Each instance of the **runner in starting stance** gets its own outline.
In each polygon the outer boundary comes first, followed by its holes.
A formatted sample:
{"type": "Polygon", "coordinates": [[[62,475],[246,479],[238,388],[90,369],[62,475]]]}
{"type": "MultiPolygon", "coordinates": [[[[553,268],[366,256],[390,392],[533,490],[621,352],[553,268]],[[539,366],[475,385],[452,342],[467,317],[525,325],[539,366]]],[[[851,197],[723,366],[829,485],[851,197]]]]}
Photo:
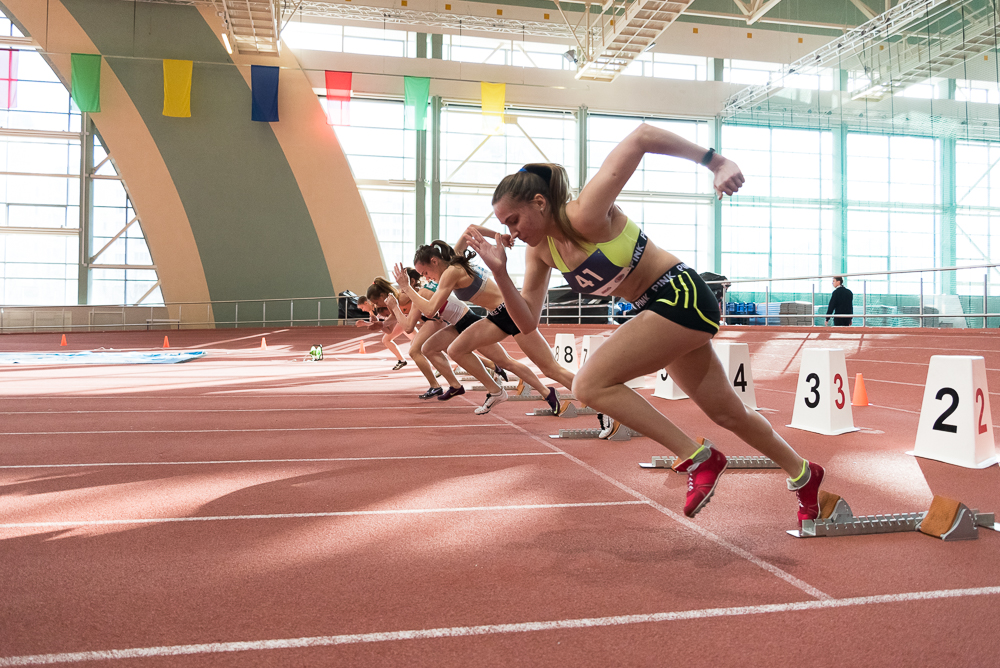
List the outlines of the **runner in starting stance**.
{"type": "Polygon", "coordinates": [[[819,513],[818,493],[825,469],[800,457],[773,429],[766,419],[740,401],[710,343],[719,328],[720,314],[714,295],[697,273],[668,251],[657,247],[616,204],[616,199],[646,153],[674,156],[702,164],[714,173],[714,187],[719,197],[735,193],[745,180],[736,163],[669,132],[644,123],[615,147],[575,201],[570,201],[568,177],[563,166],[533,163],[502,179],[493,196],[494,213],[510,234],[497,234],[485,228],[469,230],[469,242],[493,272],[510,314],[522,332],[536,328],[552,268],[559,269],[575,292],[619,296],[635,304],[637,315],[621,327],[585,362],[572,385],[578,399],[664,445],[679,457],[674,470],[690,474],[684,513],[692,518],[709,502],[728,459],[705,439],[692,440],[624,382],[666,368],[673,379],[711,419],[771,459],[789,474],[788,488],[798,494],[798,520],[815,519],[819,513]],[[528,244],[523,289],[519,292],[507,274],[505,249],[518,239],[528,244]]]}

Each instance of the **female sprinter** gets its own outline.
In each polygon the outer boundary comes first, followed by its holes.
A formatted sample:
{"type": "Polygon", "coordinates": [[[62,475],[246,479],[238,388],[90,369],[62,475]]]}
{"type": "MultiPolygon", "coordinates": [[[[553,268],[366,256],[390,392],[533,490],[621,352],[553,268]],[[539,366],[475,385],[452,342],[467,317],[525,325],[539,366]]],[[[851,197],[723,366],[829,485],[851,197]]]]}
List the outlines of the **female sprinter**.
{"type": "MultiPolygon", "coordinates": [[[[450,387],[461,387],[446,356],[439,350],[424,350],[424,343],[434,334],[450,324],[443,321],[441,317],[428,317],[422,314],[419,309],[411,308],[408,315],[403,313],[396,298],[391,295],[385,297],[386,304],[407,333],[413,332],[414,328],[420,327],[411,341],[408,353],[430,384],[429,389],[417,397],[424,400],[443,395],[443,391],[432,370],[432,365],[448,383],[450,387]]],[[[423,298],[428,299],[433,295],[433,291],[420,285],[421,275],[412,268],[405,268],[405,277],[399,275],[396,281],[404,281],[423,298]]],[[[469,310],[461,304],[465,312],[469,310]]]]}
{"type": "Polygon", "coordinates": [[[815,519],[819,514],[818,493],[825,469],[800,457],[772,428],[765,418],[743,405],[709,343],[719,328],[718,302],[698,274],[671,253],[654,245],[614,202],[646,153],[674,156],[701,163],[714,173],[714,187],[719,197],[736,192],[745,180],[736,164],[670,132],[643,124],[611,151],[597,174],[587,183],[576,200],[569,202],[569,184],[565,170],[559,165],[529,165],[503,179],[493,195],[495,216],[509,229],[510,235],[491,234],[497,245],[486,242],[481,231],[472,230],[470,242],[493,272],[513,319],[525,332],[536,326],[552,267],[561,271],[571,287],[578,292],[619,296],[635,304],[638,315],[622,326],[590,357],[577,375],[573,390],[582,402],[612,416],[668,448],[679,457],[674,470],[690,474],[684,513],[693,518],[711,497],[728,460],[706,440],[693,441],[624,382],[666,368],[673,379],[708,416],[778,464],[789,474],[788,487],[798,495],[798,520],[815,519]],[[506,271],[506,250],[517,238],[528,244],[523,290],[518,293],[506,271]]]}
{"type": "MultiPolygon", "coordinates": [[[[397,362],[392,370],[395,371],[401,369],[407,365],[394,341],[400,335],[405,333],[403,326],[392,314],[383,322],[383,329],[385,333],[382,338],[382,343],[397,357],[397,362]]],[[[366,293],[367,300],[372,303],[378,308],[387,308],[385,301],[386,296],[400,297],[400,293],[384,277],[376,277],[366,293]]],[[[409,313],[411,304],[408,298],[404,298],[400,303],[401,310],[405,313],[409,313]]],[[[406,333],[409,338],[413,338],[412,333],[406,333]]]]}
{"type": "Polygon", "coordinates": [[[438,288],[431,300],[425,300],[410,290],[405,291],[421,311],[428,315],[439,312],[451,295],[462,301],[469,301],[490,311],[488,319],[478,321],[462,331],[449,328],[434,336],[430,343],[435,347],[447,345],[448,355],[487,387],[487,395],[483,405],[474,411],[480,415],[488,413],[492,407],[508,398],[506,391],[491,378],[473,351],[477,350],[496,364],[498,368],[512,371],[544,397],[556,415],[560,411],[556,388],[546,388],[532,371],[507,355],[498,343],[511,334],[516,334],[515,340],[521,348],[542,370],[547,376],[569,387],[574,377],[556,364],[546,343],[536,330],[531,337],[516,331],[505,331],[493,322],[494,312],[502,308],[502,298],[495,283],[472,268],[470,261],[476,254],[469,252],[457,252],[444,241],[436,240],[431,245],[419,247],[414,257],[414,267],[425,277],[438,282],[438,288]],[[543,353],[537,353],[540,345],[543,353]]]}

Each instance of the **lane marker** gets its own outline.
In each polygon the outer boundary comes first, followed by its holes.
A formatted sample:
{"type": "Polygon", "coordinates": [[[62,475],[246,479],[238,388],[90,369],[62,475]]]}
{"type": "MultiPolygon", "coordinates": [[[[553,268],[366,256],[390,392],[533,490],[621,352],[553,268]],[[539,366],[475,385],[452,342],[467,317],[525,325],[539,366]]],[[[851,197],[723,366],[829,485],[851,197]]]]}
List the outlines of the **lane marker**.
{"type": "Polygon", "coordinates": [[[236,652],[305,648],[429,639],[469,637],[565,630],[572,630],[729,617],[798,612],[994,595],[1000,594],[1000,586],[983,588],[942,590],[815,601],[720,608],[711,608],[671,612],[472,626],[446,627],[427,629],[249,641],[223,642],[66,653],[0,657],[0,666],[44,665],[118,659],[129,659],[236,652]]]}
{"type": "Polygon", "coordinates": [[[0,432],[0,436],[43,435],[74,435],[97,434],[175,434],[198,433],[232,433],[255,432],[293,432],[316,431],[365,430],[382,430],[415,429],[425,428],[430,429],[445,429],[470,428],[483,427],[482,423],[477,424],[457,425],[410,425],[398,426],[372,425],[352,427],[319,427],[285,428],[231,429],[183,430],[113,430],[79,431],[27,432],[0,432]]]}
{"type": "Polygon", "coordinates": [[[802,580],[726,540],[702,527],[685,517],[669,509],[647,496],[631,488],[565,451],[527,431],[527,430],[496,414],[496,418],[508,424],[534,440],[558,452],[636,499],[662,513],[679,523],[729,551],[767,571],[789,584],[814,597],[821,600],[831,599],[832,597],[802,580]]]}
{"type": "Polygon", "coordinates": [[[350,462],[361,461],[413,460],[434,459],[507,457],[534,456],[558,456],[557,452],[528,452],[526,453],[467,454],[443,455],[403,456],[336,458],[269,459],[237,460],[217,460],[181,462],[166,461],[158,462],[108,462],[61,464],[7,465],[0,465],[0,470],[16,469],[88,468],[103,467],[138,466],[159,466],[163,465],[178,466],[184,465],[282,463],[350,462]]]}
{"type": "Polygon", "coordinates": [[[519,510],[540,510],[573,508],[642,505],[642,501],[614,501],[612,502],[590,502],[555,504],[533,504],[444,508],[398,509],[346,511],[337,511],[314,513],[264,514],[256,515],[224,516],[199,516],[168,518],[145,518],[106,520],[74,520],[42,522],[8,523],[0,524],[0,529],[34,528],[47,527],[175,523],[188,522],[317,518],[392,515],[406,515],[519,510]]]}

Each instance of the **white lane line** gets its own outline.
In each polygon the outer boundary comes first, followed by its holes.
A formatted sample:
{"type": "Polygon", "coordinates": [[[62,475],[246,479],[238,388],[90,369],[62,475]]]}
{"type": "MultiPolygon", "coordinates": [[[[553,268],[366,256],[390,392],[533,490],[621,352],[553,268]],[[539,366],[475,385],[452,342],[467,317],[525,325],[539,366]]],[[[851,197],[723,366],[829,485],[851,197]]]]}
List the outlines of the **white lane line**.
{"type": "Polygon", "coordinates": [[[338,511],[314,513],[267,514],[231,516],[200,516],[165,518],[143,518],[108,520],[73,520],[42,522],[8,523],[0,524],[0,529],[10,529],[43,527],[148,524],[217,521],[290,519],[390,515],[408,515],[475,512],[522,510],[537,510],[596,507],[642,505],[642,501],[616,501],[612,502],[590,502],[555,504],[531,504],[496,506],[440,508],[394,509],[354,511],[338,511]]]}
{"type": "Polygon", "coordinates": [[[0,666],[48,665],[62,663],[78,663],[97,660],[130,659],[235,652],[306,648],[429,639],[452,638],[595,628],[780,613],[788,613],[878,605],[895,604],[1000,594],[1000,587],[943,590],[787,603],[599,617],[472,626],[444,627],[425,629],[249,641],[223,642],[66,653],[0,657],[0,666]]]}
{"type": "MultiPolygon", "coordinates": [[[[271,408],[249,409],[160,409],[126,410],[63,410],[41,411],[0,411],[0,415],[50,415],[73,414],[122,414],[191,413],[240,413],[293,412],[334,411],[366,411],[370,410],[385,411],[387,407],[382,406],[378,407],[324,407],[302,408],[271,408]]],[[[431,404],[414,406],[392,406],[391,411],[408,410],[426,410],[431,404]]],[[[437,405],[439,406],[431,410],[440,411],[449,407],[437,405]]],[[[463,405],[460,410],[467,412],[463,405]]]]}
{"type": "MultiPolygon", "coordinates": [[[[364,426],[342,427],[267,428],[245,429],[168,430],[111,430],[77,431],[27,432],[0,432],[0,436],[63,435],[108,434],[178,434],[201,433],[233,433],[256,432],[295,432],[318,431],[369,430],[430,429],[451,429],[484,427],[483,423],[460,425],[444,425],[440,424],[423,425],[386,426],[377,424],[364,426]]],[[[495,427],[501,425],[489,425],[495,427]]]]}
{"type": "Polygon", "coordinates": [[[0,465],[0,470],[16,469],[96,468],[101,467],[144,466],[169,466],[272,463],[311,463],[368,461],[413,460],[469,458],[508,457],[535,456],[558,456],[557,452],[527,452],[525,453],[465,454],[443,455],[403,456],[324,458],[275,459],[188,461],[134,462],[105,462],[61,464],[7,465],[0,465]]]}
{"type": "Polygon", "coordinates": [[[831,599],[829,595],[787,572],[760,558],[696,524],[687,518],[672,511],[650,498],[609,476],[592,466],[550,443],[538,437],[512,422],[496,414],[496,418],[515,428],[531,438],[558,452],[623,491],[669,517],[684,526],[742,558],[773,574],[787,583],[820,600],[831,599]]]}

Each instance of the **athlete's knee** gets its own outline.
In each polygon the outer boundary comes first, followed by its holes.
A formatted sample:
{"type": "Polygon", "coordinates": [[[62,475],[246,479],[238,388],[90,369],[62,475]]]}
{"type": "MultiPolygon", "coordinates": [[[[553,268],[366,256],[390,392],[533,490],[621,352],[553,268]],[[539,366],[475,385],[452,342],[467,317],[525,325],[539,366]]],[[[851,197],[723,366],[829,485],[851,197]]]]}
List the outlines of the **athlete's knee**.
{"type": "Polygon", "coordinates": [[[448,356],[454,359],[463,356],[469,352],[466,346],[459,344],[458,341],[454,341],[448,346],[447,351],[448,356]]]}
{"type": "Polygon", "coordinates": [[[588,374],[577,374],[573,380],[571,389],[576,399],[584,405],[591,405],[596,399],[600,392],[601,385],[594,380],[592,380],[588,374]]]}
{"type": "Polygon", "coordinates": [[[724,405],[713,410],[709,414],[712,420],[719,426],[729,431],[734,432],[740,431],[745,425],[749,418],[748,411],[750,410],[740,400],[731,405],[724,405]]]}

